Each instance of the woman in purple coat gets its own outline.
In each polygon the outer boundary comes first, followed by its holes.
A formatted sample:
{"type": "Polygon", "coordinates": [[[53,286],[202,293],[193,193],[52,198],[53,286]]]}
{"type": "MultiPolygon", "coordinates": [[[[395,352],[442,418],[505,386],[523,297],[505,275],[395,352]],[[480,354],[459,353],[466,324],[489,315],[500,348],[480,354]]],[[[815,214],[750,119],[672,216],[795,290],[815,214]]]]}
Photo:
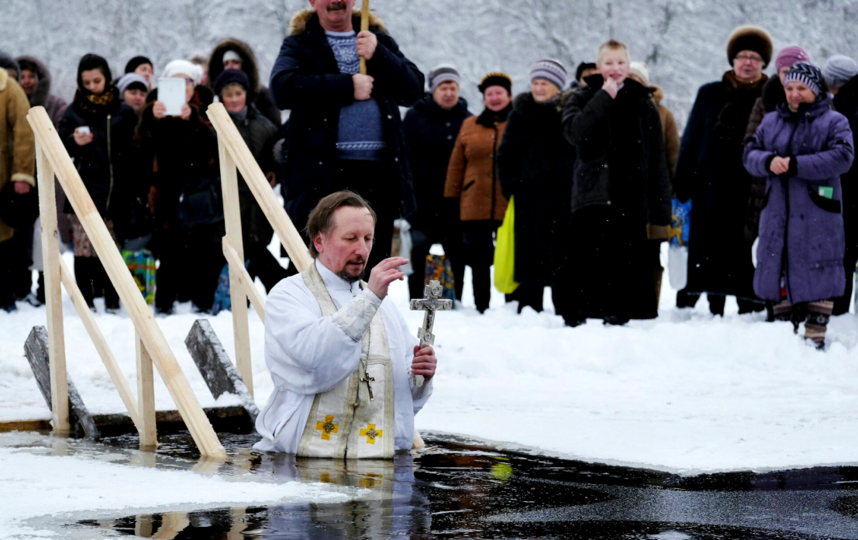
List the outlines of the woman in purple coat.
{"type": "Polygon", "coordinates": [[[832,109],[832,101],[820,70],[809,63],[799,62],[791,68],[784,79],[787,101],[765,116],[754,137],[745,148],[744,165],[752,175],[767,177],[767,191],[760,222],[754,289],[759,297],[776,303],[775,316],[780,320],[792,320],[796,333],[800,322],[806,321],[804,337],[823,349],[826,327],[834,305],[830,298],[842,296],[845,286],[844,264],[845,240],[841,201],[842,197],[840,176],[849,170],[854,157],[853,138],[847,119],[832,109]]]}

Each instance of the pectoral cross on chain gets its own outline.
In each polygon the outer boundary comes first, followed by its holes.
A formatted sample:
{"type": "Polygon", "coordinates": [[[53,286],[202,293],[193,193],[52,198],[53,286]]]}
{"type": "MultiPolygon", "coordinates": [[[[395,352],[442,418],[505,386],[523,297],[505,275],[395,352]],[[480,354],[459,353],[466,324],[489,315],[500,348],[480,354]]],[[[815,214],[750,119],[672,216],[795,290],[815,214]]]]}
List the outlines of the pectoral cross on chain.
{"type": "MultiPolygon", "coordinates": [[[[424,289],[425,298],[411,300],[410,307],[411,310],[425,310],[423,326],[417,330],[421,348],[428,345],[433,346],[435,337],[432,333],[436,311],[452,310],[453,301],[445,299],[440,299],[442,288],[440,282],[436,280],[432,280],[424,289]]],[[[415,386],[422,386],[425,378],[421,375],[415,375],[415,386]]]]}

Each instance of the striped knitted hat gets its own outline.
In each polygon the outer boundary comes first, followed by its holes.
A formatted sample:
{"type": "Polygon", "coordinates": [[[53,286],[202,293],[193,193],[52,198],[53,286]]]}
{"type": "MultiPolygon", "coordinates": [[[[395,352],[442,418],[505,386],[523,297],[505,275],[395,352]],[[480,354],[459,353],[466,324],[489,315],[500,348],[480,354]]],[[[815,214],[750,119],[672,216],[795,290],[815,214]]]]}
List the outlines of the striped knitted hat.
{"type": "Polygon", "coordinates": [[[828,88],[821,71],[818,67],[806,62],[798,62],[792,66],[785,76],[784,83],[785,88],[790,81],[797,81],[802,83],[812,90],[814,94],[818,96],[822,92],[827,92],[828,88]]]}
{"type": "Polygon", "coordinates": [[[547,58],[536,61],[531,69],[530,74],[531,83],[537,79],[543,79],[555,85],[557,88],[562,90],[566,86],[567,72],[562,63],[554,59],[547,58]]]}
{"type": "Polygon", "coordinates": [[[427,80],[431,92],[434,92],[439,85],[445,82],[454,82],[458,84],[460,83],[460,75],[456,68],[452,66],[443,64],[435,67],[428,74],[427,80]]]}

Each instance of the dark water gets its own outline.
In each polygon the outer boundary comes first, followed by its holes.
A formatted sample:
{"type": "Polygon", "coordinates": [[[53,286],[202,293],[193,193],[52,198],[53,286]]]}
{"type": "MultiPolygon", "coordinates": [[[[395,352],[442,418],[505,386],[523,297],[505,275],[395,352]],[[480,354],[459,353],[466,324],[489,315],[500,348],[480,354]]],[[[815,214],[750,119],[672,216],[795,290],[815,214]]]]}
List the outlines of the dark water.
{"type": "MultiPolygon", "coordinates": [[[[319,482],[369,489],[368,494],[344,504],[303,504],[222,509],[129,516],[109,522],[81,521],[78,526],[108,528],[115,532],[147,538],[240,540],[244,539],[435,538],[525,538],[706,540],[858,538],[858,467],[831,467],[756,474],[748,472],[685,477],[661,472],[591,464],[498,451],[447,438],[427,437],[428,450],[417,458],[402,454],[393,462],[337,462],[296,459],[291,456],[248,453],[255,436],[235,435],[223,438],[231,460],[215,466],[216,473],[226,475],[251,472],[273,482],[319,482]]],[[[157,456],[159,466],[197,458],[186,434],[163,437],[157,456]]],[[[116,447],[136,446],[136,437],[117,438],[104,441],[116,447]]]]}

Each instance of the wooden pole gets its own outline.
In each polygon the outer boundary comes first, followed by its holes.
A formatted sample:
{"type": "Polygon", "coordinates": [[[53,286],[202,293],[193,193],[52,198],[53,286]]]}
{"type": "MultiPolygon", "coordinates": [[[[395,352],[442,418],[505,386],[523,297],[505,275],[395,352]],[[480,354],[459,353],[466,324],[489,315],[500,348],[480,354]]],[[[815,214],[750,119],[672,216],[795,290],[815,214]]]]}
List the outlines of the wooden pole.
{"type": "Polygon", "coordinates": [[[313,261],[303,240],[273,192],[271,187],[228,114],[222,103],[214,103],[207,108],[207,114],[217,131],[219,141],[223,140],[225,146],[241,174],[288,254],[299,273],[304,271],[313,261]]]}
{"type": "Polygon", "coordinates": [[[135,331],[135,341],[137,372],[138,404],[140,423],[138,428],[139,438],[139,445],[141,449],[153,449],[157,447],[157,433],[156,414],[154,394],[154,379],[152,359],[136,331],[135,331]]]}
{"type": "Polygon", "coordinates": [[[68,389],[64,337],[59,240],[54,175],[53,168],[45,155],[43,145],[36,139],[36,154],[38,174],[38,187],[42,233],[42,251],[44,267],[45,292],[47,317],[47,328],[49,339],[49,359],[51,379],[52,413],[53,429],[55,433],[66,433],[70,431],[68,389]]]}
{"type": "Polygon", "coordinates": [[[247,316],[247,301],[243,289],[239,284],[240,278],[239,268],[245,269],[239,193],[236,165],[225,146],[223,138],[218,138],[219,159],[221,176],[226,234],[224,240],[229,239],[238,256],[239,261],[229,262],[230,293],[235,345],[235,365],[249,392],[253,396],[253,382],[249,332],[247,316]]]}
{"type": "Polygon", "coordinates": [[[123,373],[111,351],[76,283],[72,274],[63,260],[59,258],[62,282],[70,298],[111,378],[136,428],[140,431],[141,427],[137,405],[137,401],[123,373]]]}
{"type": "MultiPolygon", "coordinates": [[[[369,0],[363,0],[362,4],[361,15],[361,31],[367,31],[369,28],[369,0]]],[[[365,75],[367,74],[366,60],[362,55],[360,58],[360,74],[365,75]]]]}
{"type": "Polygon", "coordinates": [[[164,337],[117,248],[49,118],[43,107],[34,107],[29,112],[28,119],[47,159],[53,168],[74,210],[120,298],[125,306],[146,349],[151,355],[157,369],[203,457],[225,459],[225,452],[164,337]]]}
{"type": "Polygon", "coordinates": [[[230,283],[231,289],[234,285],[244,292],[257,312],[261,320],[264,322],[265,314],[264,301],[255,287],[249,274],[244,266],[240,264],[241,259],[230,241],[229,236],[224,236],[222,243],[223,253],[231,268],[235,267],[238,271],[237,281],[233,281],[232,273],[230,276],[230,283]]]}

